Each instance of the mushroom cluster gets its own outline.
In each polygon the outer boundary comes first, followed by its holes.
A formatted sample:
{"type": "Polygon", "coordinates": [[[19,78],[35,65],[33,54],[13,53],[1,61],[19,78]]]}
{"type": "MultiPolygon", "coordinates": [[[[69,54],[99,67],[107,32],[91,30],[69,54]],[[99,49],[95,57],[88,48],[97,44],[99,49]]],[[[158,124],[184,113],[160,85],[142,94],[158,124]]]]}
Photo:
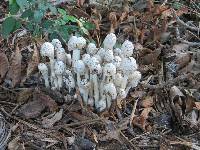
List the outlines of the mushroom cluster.
{"type": "Polygon", "coordinates": [[[41,47],[40,54],[44,57],[48,57],[50,61],[49,65],[46,63],[41,63],[37,66],[42,75],[46,86],[48,88],[60,90],[62,88],[66,88],[70,94],[75,88],[79,90],[83,100],[83,104],[93,107],[100,112],[106,109],[109,109],[113,101],[117,101],[118,104],[126,97],[130,89],[136,87],[140,81],[141,77],[141,73],[137,69],[138,67],[136,61],[132,56],[134,48],[134,46],[131,42],[127,40],[122,44],[121,48],[114,48],[117,40],[115,33],[110,33],[104,39],[102,48],[97,48],[94,43],[87,43],[83,37],[72,36],[69,40],[67,44],[69,53],[66,53],[66,51],[62,46],[61,42],[57,39],[53,39],[51,43],[46,41],[41,47]]]}

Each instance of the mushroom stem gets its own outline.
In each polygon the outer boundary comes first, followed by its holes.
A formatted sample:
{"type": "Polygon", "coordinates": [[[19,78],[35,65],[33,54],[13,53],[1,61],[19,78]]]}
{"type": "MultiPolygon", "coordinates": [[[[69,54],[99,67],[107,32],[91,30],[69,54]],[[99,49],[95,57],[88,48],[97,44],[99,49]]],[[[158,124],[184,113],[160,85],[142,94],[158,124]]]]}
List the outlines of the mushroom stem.
{"type": "Polygon", "coordinates": [[[128,80],[128,76],[126,75],[125,74],[122,80],[121,88],[124,89],[126,88],[128,80]]]}
{"type": "Polygon", "coordinates": [[[80,50],[79,49],[75,49],[73,50],[72,61],[72,66],[74,66],[74,63],[78,60],[80,60],[80,50]]]}
{"type": "Polygon", "coordinates": [[[95,103],[96,105],[99,100],[99,90],[98,79],[97,74],[93,74],[92,77],[93,84],[94,92],[94,97],[95,103]]]}
{"type": "Polygon", "coordinates": [[[62,75],[58,75],[60,76],[57,76],[57,81],[58,85],[57,86],[59,87],[57,87],[59,91],[61,87],[62,89],[62,85],[63,81],[62,75]]]}

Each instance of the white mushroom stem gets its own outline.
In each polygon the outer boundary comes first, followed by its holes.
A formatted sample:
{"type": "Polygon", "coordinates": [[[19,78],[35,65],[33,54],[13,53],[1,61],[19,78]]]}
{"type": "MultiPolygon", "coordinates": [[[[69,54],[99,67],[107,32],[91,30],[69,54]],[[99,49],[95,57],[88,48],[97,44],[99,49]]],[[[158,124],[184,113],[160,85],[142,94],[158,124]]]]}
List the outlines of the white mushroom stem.
{"type": "Polygon", "coordinates": [[[54,67],[55,61],[54,59],[50,58],[50,67],[51,73],[50,77],[51,81],[51,86],[55,86],[56,88],[57,84],[57,80],[56,79],[54,67]]]}
{"type": "Polygon", "coordinates": [[[92,76],[93,86],[94,90],[94,94],[95,106],[99,100],[99,89],[98,78],[97,74],[93,74],[92,76]]]}
{"type": "Polygon", "coordinates": [[[79,60],[80,60],[80,50],[79,49],[75,49],[73,50],[72,59],[72,66],[74,66],[74,63],[79,60]]]}
{"type": "Polygon", "coordinates": [[[57,83],[56,88],[60,90],[61,87],[62,89],[63,79],[63,75],[65,71],[65,64],[61,61],[56,61],[55,64],[54,68],[55,66],[55,74],[57,79],[57,83]]]}
{"type": "Polygon", "coordinates": [[[44,63],[40,63],[38,66],[38,68],[42,75],[45,82],[45,87],[49,88],[49,81],[48,77],[49,79],[48,74],[48,68],[44,63]]]}
{"type": "Polygon", "coordinates": [[[80,92],[83,97],[83,101],[86,106],[88,105],[88,96],[89,92],[90,84],[87,80],[88,79],[83,79],[80,83],[80,89],[79,87],[80,92]]]}

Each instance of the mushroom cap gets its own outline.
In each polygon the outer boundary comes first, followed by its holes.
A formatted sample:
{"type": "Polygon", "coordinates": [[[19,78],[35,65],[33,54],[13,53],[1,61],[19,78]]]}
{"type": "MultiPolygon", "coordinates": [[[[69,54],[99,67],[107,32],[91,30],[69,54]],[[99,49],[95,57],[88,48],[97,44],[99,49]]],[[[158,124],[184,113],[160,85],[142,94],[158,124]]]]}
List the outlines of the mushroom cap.
{"type": "Polygon", "coordinates": [[[116,74],[116,66],[115,65],[111,63],[109,63],[105,64],[105,66],[103,68],[103,72],[105,76],[112,76],[116,74]]]}
{"type": "Polygon", "coordinates": [[[83,61],[87,66],[89,63],[91,58],[89,54],[86,54],[82,55],[82,59],[83,61]]]}
{"type": "Polygon", "coordinates": [[[79,49],[83,49],[86,45],[86,40],[82,37],[78,37],[76,41],[76,47],[79,49]]]}
{"type": "Polygon", "coordinates": [[[123,51],[119,48],[115,48],[113,51],[114,55],[117,56],[121,56],[122,52],[123,51]]]}
{"type": "Polygon", "coordinates": [[[138,66],[135,59],[133,57],[130,57],[122,59],[121,66],[120,64],[120,69],[121,69],[124,75],[129,75],[133,73],[133,72],[137,70],[138,66]]]}
{"type": "Polygon", "coordinates": [[[112,99],[116,99],[117,95],[117,91],[115,85],[112,83],[107,83],[109,84],[105,84],[104,87],[104,91],[105,93],[110,95],[112,98],[112,99]]]}
{"type": "Polygon", "coordinates": [[[66,57],[65,49],[63,48],[59,48],[58,50],[57,48],[56,55],[56,56],[58,60],[62,60],[62,58],[66,57]]]}
{"type": "Polygon", "coordinates": [[[104,48],[100,48],[97,53],[97,55],[98,55],[103,59],[105,55],[105,49],[104,48]]]}
{"type": "Polygon", "coordinates": [[[97,58],[95,57],[91,57],[88,63],[88,67],[92,70],[92,66],[93,67],[98,64],[99,64],[99,62],[97,58]]]}
{"type": "Polygon", "coordinates": [[[50,58],[54,58],[54,47],[50,42],[45,42],[41,47],[40,52],[41,56],[44,56],[42,57],[46,56],[50,58]]]}
{"type": "Polygon", "coordinates": [[[141,79],[142,76],[140,72],[138,71],[134,71],[131,75],[128,80],[131,82],[128,84],[131,84],[131,87],[136,87],[141,79]]]}
{"type": "Polygon", "coordinates": [[[125,40],[121,47],[121,50],[124,57],[128,57],[132,56],[134,48],[134,47],[133,43],[128,40],[125,40]]]}
{"type": "Polygon", "coordinates": [[[67,46],[68,44],[68,50],[71,51],[77,48],[76,47],[77,42],[76,42],[78,38],[75,36],[71,36],[69,40],[67,46]]]}
{"type": "Polygon", "coordinates": [[[106,51],[105,49],[104,60],[107,62],[112,62],[114,58],[113,51],[109,49],[107,49],[106,51]]]}
{"type": "Polygon", "coordinates": [[[116,43],[116,39],[117,41],[116,35],[113,33],[111,33],[107,35],[104,40],[103,43],[105,49],[113,49],[113,48],[116,43]]]}
{"type": "Polygon", "coordinates": [[[63,61],[56,61],[54,65],[54,70],[56,75],[62,75],[65,71],[65,63],[64,65],[63,61]]]}
{"type": "Polygon", "coordinates": [[[38,66],[38,70],[43,74],[48,74],[48,69],[47,65],[43,63],[39,63],[38,66]]]}
{"type": "Polygon", "coordinates": [[[87,54],[93,55],[97,53],[98,49],[97,47],[96,49],[96,45],[93,43],[89,43],[86,50],[87,54]]]}
{"type": "Polygon", "coordinates": [[[97,54],[93,55],[93,57],[95,57],[101,65],[102,62],[102,60],[101,56],[100,56],[97,54]]]}
{"type": "Polygon", "coordinates": [[[89,89],[90,87],[90,82],[86,79],[82,79],[80,82],[80,87],[85,89],[89,89]]]}
{"type": "Polygon", "coordinates": [[[83,60],[77,60],[76,62],[75,60],[74,67],[74,71],[75,73],[84,74],[86,70],[85,64],[84,64],[83,60]]]}
{"type": "Polygon", "coordinates": [[[62,46],[62,45],[60,41],[58,40],[60,39],[53,39],[52,42],[51,42],[55,49],[63,47],[62,46]]]}
{"type": "Polygon", "coordinates": [[[120,67],[121,61],[122,61],[121,57],[117,56],[114,56],[114,58],[112,62],[116,67],[116,68],[120,67]]]}
{"type": "Polygon", "coordinates": [[[119,88],[118,91],[118,96],[117,94],[118,97],[123,99],[124,98],[127,96],[125,90],[121,88],[119,88]]]}

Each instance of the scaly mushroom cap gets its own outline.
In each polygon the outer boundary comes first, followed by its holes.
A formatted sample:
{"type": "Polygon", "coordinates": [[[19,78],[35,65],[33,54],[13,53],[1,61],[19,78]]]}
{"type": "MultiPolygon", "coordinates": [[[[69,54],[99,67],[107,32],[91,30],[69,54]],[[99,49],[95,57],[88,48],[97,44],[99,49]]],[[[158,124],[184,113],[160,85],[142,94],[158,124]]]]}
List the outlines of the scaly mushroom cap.
{"type": "Polygon", "coordinates": [[[140,72],[139,71],[135,71],[130,75],[128,80],[130,81],[131,87],[136,87],[141,79],[142,76],[140,72]]]}
{"type": "Polygon", "coordinates": [[[78,37],[76,43],[76,47],[79,49],[83,49],[86,45],[86,40],[82,37],[78,37]]]}
{"type": "Polygon", "coordinates": [[[134,47],[133,43],[128,40],[124,41],[124,42],[121,47],[121,50],[124,57],[128,57],[132,56],[134,48],[134,47]]]}
{"type": "Polygon", "coordinates": [[[97,47],[96,49],[96,45],[93,43],[89,43],[86,50],[87,54],[94,55],[97,53],[98,49],[97,47]]]}
{"type": "Polygon", "coordinates": [[[79,60],[75,62],[74,65],[74,72],[82,75],[85,73],[86,68],[84,63],[83,60],[79,60]]]}
{"type": "Polygon", "coordinates": [[[93,57],[95,57],[98,61],[101,65],[102,63],[103,62],[101,57],[97,54],[93,55],[93,57]]]}
{"type": "Polygon", "coordinates": [[[133,57],[130,57],[122,59],[121,66],[120,64],[120,69],[121,69],[124,75],[129,75],[133,73],[133,72],[137,70],[138,67],[136,61],[133,57]]]}
{"type": "Polygon", "coordinates": [[[121,56],[122,52],[123,51],[119,48],[115,48],[113,51],[114,55],[117,56],[121,56]]]}
{"type": "Polygon", "coordinates": [[[92,67],[93,67],[98,64],[99,64],[99,62],[96,57],[91,57],[88,63],[88,67],[93,70],[92,67]]]}
{"type": "Polygon", "coordinates": [[[108,48],[105,52],[104,56],[104,60],[107,62],[112,62],[114,58],[113,51],[109,49],[108,48]]]}
{"type": "Polygon", "coordinates": [[[82,55],[82,59],[83,61],[87,66],[89,63],[91,58],[89,54],[86,54],[82,55]]]}
{"type": "Polygon", "coordinates": [[[53,39],[52,42],[51,42],[55,49],[61,48],[62,46],[61,42],[57,39],[53,39]]]}
{"type": "Polygon", "coordinates": [[[80,87],[85,89],[89,89],[90,87],[90,82],[86,79],[82,79],[80,82],[80,87]]]}
{"type": "Polygon", "coordinates": [[[115,65],[111,63],[109,63],[105,64],[105,66],[103,68],[103,72],[105,76],[110,76],[108,77],[115,75],[116,73],[116,66],[115,65]]]}
{"type": "Polygon", "coordinates": [[[54,47],[50,42],[46,42],[41,46],[40,53],[42,57],[45,57],[46,56],[53,59],[54,57],[54,47]]]}
{"type": "Polygon", "coordinates": [[[68,51],[72,51],[72,50],[76,49],[76,46],[78,38],[75,36],[71,36],[69,40],[67,46],[68,44],[68,51]]]}
{"type": "Polygon", "coordinates": [[[111,33],[107,35],[104,40],[103,43],[105,49],[113,49],[113,48],[116,43],[116,39],[117,41],[116,35],[113,33],[111,33]]]}
{"type": "Polygon", "coordinates": [[[117,68],[119,68],[122,60],[121,57],[117,56],[115,56],[112,62],[116,67],[117,68]]]}
{"type": "Polygon", "coordinates": [[[98,55],[103,59],[105,55],[105,49],[104,48],[100,48],[97,53],[97,55],[98,55]]]}
{"type": "Polygon", "coordinates": [[[65,71],[65,64],[61,61],[56,61],[54,66],[54,70],[56,75],[62,75],[65,71]]]}
{"type": "Polygon", "coordinates": [[[57,60],[61,60],[65,57],[66,59],[66,55],[65,50],[64,48],[59,48],[58,50],[57,48],[56,54],[57,60]]]}
{"type": "Polygon", "coordinates": [[[115,85],[113,83],[109,83],[105,85],[104,86],[104,92],[111,96],[112,99],[116,99],[117,95],[117,93],[115,85]]]}
{"type": "Polygon", "coordinates": [[[39,63],[38,66],[38,70],[43,74],[48,74],[48,69],[47,65],[43,63],[39,63]]]}

